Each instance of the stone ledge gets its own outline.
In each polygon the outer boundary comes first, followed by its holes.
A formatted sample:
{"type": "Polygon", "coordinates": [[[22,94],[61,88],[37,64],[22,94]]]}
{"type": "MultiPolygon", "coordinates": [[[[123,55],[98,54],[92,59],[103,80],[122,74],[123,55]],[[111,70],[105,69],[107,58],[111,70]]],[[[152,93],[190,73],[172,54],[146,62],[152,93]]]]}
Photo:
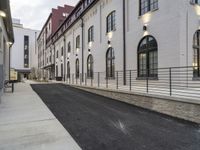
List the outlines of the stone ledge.
{"type": "Polygon", "coordinates": [[[121,101],[127,103],[140,107],[158,112],[164,114],[178,118],[200,124],[200,105],[199,101],[195,101],[193,100],[189,101],[188,99],[171,98],[173,97],[161,96],[150,95],[144,94],[145,95],[126,92],[118,91],[114,90],[102,89],[89,87],[72,85],[72,87],[78,88],[89,92],[104,96],[121,101]]]}

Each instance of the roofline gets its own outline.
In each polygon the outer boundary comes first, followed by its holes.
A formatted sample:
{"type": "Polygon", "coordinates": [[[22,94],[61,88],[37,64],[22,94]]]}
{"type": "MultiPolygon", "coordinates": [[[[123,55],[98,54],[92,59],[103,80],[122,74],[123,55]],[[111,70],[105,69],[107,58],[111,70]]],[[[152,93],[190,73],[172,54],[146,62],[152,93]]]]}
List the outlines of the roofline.
{"type": "Polygon", "coordinates": [[[4,18],[2,18],[4,22],[6,25],[6,31],[8,35],[9,41],[10,42],[14,43],[14,35],[12,21],[11,13],[10,8],[10,0],[1,0],[0,3],[0,9],[4,11],[5,11],[5,12],[7,16],[4,18]]]}
{"type": "Polygon", "coordinates": [[[40,37],[45,27],[50,19],[52,15],[52,12],[51,12],[45,23],[42,28],[42,30],[41,30],[39,35],[37,39],[37,41],[40,37]]]}
{"type": "MultiPolygon", "coordinates": [[[[65,31],[62,32],[65,33],[71,28],[71,25],[72,26],[77,22],[78,22],[83,15],[86,15],[84,14],[100,0],[94,0],[90,5],[90,6],[86,8],[83,12],[81,12],[80,16],[73,21],[70,26],[68,26],[65,30],[65,31]]],[[[80,4],[84,1],[82,0],[80,0],[73,10],[68,16],[65,20],[59,27],[52,36],[52,39],[54,37],[63,26],[74,13],[77,9],[79,5],[80,4]]],[[[53,40],[54,43],[60,38],[57,38],[54,42],[53,40]]],[[[63,35],[61,33],[61,35],[59,37],[63,35]]]]}
{"type": "MultiPolygon", "coordinates": [[[[48,18],[43,26],[41,31],[37,39],[38,41],[45,27],[52,16],[52,14],[53,13],[51,12],[48,18]]],[[[58,8],[59,7],[61,8],[65,8],[66,6],[69,7],[73,7],[75,6],[66,5],[65,3],[64,7],[62,6],[57,6],[57,7],[57,8],[53,8],[52,7],[52,11],[55,9],[56,11],[58,8]]]]}

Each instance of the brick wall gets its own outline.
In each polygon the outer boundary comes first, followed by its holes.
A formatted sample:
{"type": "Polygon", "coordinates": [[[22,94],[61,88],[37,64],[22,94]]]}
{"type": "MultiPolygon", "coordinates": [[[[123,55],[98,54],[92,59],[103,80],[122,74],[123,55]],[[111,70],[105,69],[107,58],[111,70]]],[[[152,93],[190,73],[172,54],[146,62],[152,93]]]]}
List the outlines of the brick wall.
{"type": "Polygon", "coordinates": [[[178,118],[189,121],[194,122],[200,124],[200,103],[188,102],[186,101],[188,100],[183,101],[177,100],[173,99],[175,100],[165,98],[149,96],[145,96],[129,93],[125,93],[116,91],[100,89],[86,87],[74,86],[76,88],[100,95],[104,96],[121,101],[127,103],[137,106],[147,109],[151,110],[164,114],[178,118]]]}

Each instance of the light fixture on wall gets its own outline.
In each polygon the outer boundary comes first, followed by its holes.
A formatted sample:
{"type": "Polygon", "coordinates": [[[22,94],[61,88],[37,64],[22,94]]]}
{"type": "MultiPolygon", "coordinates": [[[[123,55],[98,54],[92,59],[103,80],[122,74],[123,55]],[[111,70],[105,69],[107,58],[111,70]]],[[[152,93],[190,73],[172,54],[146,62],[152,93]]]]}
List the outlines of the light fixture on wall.
{"type": "Polygon", "coordinates": [[[111,47],[111,41],[109,39],[107,43],[109,48],[111,47]]]}
{"type": "Polygon", "coordinates": [[[143,36],[145,36],[149,35],[148,29],[148,25],[146,24],[143,25],[143,29],[144,33],[143,36]]]}
{"type": "Polygon", "coordinates": [[[147,31],[147,25],[144,25],[143,27],[143,31],[147,31]]]}
{"type": "Polygon", "coordinates": [[[112,31],[108,33],[107,32],[108,39],[111,40],[113,36],[113,32],[112,31]]]}
{"type": "Polygon", "coordinates": [[[89,54],[91,54],[91,49],[88,49],[89,54]]]}
{"type": "Polygon", "coordinates": [[[88,43],[89,48],[92,48],[92,44],[93,42],[92,41],[88,43]]]}
{"type": "Polygon", "coordinates": [[[2,17],[6,17],[6,13],[5,12],[0,10],[0,16],[2,17]]]}

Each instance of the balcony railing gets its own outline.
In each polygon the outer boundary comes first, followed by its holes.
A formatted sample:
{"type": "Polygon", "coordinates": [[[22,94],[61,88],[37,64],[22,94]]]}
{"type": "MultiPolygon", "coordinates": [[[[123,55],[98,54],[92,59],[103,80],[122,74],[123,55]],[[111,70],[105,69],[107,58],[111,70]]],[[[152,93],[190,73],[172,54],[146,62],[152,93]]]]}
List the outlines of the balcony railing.
{"type": "MultiPolygon", "coordinates": [[[[77,76],[79,75],[74,74],[66,75],[66,83],[72,85],[86,86],[90,87],[106,89],[137,93],[146,94],[166,96],[176,97],[190,99],[200,100],[200,77],[195,76],[196,69],[193,67],[174,67],[170,68],[162,68],[154,70],[153,72],[157,72],[154,77],[150,76],[151,77],[138,77],[138,70],[126,70],[126,85],[124,85],[124,75],[123,71],[116,71],[114,77],[110,78],[106,78],[106,72],[97,72],[93,73],[93,77],[88,78],[87,74],[80,74],[78,79],[77,76]]],[[[146,72],[151,72],[150,70],[146,72]]]]}

